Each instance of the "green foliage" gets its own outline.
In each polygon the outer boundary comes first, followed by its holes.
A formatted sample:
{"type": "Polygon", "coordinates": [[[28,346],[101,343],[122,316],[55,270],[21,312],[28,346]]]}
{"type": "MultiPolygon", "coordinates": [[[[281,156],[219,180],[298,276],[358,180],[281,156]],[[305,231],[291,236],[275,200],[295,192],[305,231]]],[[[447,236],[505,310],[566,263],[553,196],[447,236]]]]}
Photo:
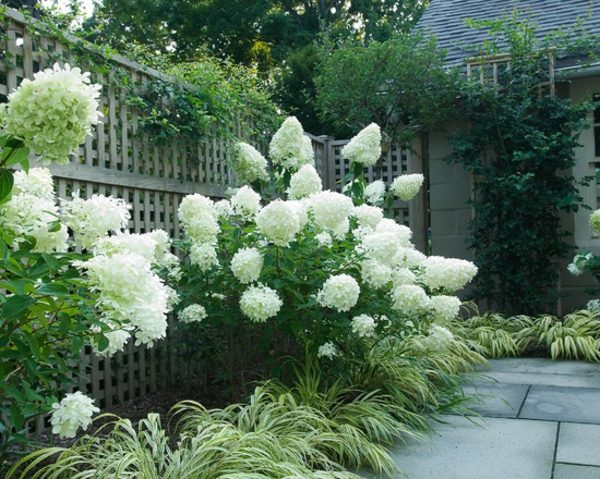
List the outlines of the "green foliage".
{"type": "Polygon", "coordinates": [[[489,24],[492,40],[485,46],[489,54],[504,51],[510,55],[510,60],[500,77],[498,89],[490,83],[467,82],[462,86],[463,105],[462,118],[468,122],[469,128],[456,133],[453,138],[451,160],[459,163],[476,176],[473,205],[475,213],[471,226],[470,246],[474,251],[479,270],[474,296],[479,299],[485,299],[501,311],[516,313],[536,313],[554,299],[558,270],[558,263],[570,250],[559,217],[559,213],[576,211],[583,202],[577,189],[578,183],[569,171],[575,163],[575,150],[580,132],[587,124],[587,117],[592,105],[588,103],[575,104],[571,100],[549,94],[540,84],[549,80],[548,50],[536,38],[534,29],[526,22],[516,17],[504,22],[489,24]]]}
{"type": "Polygon", "coordinates": [[[391,140],[403,142],[412,139],[417,128],[439,125],[448,116],[454,107],[456,84],[456,75],[444,69],[445,53],[437,49],[435,37],[425,38],[420,32],[393,37],[383,42],[373,41],[365,45],[355,42],[343,42],[339,44],[327,44],[321,50],[317,77],[315,79],[317,94],[317,105],[323,122],[330,122],[339,134],[347,135],[349,131],[355,131],[375,121],[391,140]]]}

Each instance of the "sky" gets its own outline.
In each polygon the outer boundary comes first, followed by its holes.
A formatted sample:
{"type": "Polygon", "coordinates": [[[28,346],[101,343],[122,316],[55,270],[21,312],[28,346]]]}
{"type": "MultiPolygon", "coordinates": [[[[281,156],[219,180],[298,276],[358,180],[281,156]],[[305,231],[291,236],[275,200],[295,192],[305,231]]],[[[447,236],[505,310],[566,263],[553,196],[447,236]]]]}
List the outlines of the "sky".
{"type": "MultiPolygon", "coordinates": [[[[58,6],[59,10],[63,10],[68,11],[69,0],[41,0],[41,4],[44,6],[58,6]]],[[[82,6],[82,10],[85,16],[86,17],[90,16],[93,11],[94,0],[74,0],[82,6]]]]}

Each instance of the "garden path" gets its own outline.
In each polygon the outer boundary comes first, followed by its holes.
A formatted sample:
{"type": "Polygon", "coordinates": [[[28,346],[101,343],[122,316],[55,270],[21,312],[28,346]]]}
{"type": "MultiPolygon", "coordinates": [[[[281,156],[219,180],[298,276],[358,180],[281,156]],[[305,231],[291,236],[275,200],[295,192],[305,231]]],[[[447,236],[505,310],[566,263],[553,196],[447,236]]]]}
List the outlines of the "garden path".
{"type": "Polygon", "coordinates": [[[419,479],[600,479],[600,365],[574,361],[553,361],[545,359],[526,358],[517,359],[491,360],[491,370],[467,376],[464,389],[466,393],[474,395],[474,399],[467,405],[481,417],[443,416],[444,423],[435,423],[431,440],[423,443],[410,442],[399,447],[395,453],[395,460],[403,472],[394,478],[419,479]]]}

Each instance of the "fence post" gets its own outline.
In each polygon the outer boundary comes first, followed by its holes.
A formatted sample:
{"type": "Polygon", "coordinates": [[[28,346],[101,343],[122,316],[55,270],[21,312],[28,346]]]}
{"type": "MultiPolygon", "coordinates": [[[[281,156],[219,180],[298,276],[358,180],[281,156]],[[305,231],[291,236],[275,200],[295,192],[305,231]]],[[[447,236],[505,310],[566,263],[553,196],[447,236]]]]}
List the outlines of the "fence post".
{"type": "MultiPolygon", "coordinates": [[[[428,187],[426,178],[422,187],[418,194],[409,203],[409,226],[413,232],[413,241],[417,249],[422,252],[428,253],[427,236],[427,229],[428,225],[427,216],[427,191],[428,187]]],[[[414,143],[413,148],[407,150],[408,173],[422,173],[425,177],[424,158],[424,149],[423,140],[420,136],[414,143]]]]}

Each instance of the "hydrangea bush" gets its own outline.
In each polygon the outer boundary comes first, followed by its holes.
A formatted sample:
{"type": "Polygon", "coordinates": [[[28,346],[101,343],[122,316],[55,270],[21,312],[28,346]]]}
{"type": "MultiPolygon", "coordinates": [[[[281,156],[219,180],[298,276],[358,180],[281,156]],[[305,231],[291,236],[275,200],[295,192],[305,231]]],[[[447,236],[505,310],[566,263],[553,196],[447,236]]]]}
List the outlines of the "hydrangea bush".
{"type": "Polygon", "coordinates": [[[129,341],[150,346],[166,334],[168,311],[177,303],[177,296],[164,280],[179,278],[179,260],[171,252],[171,242],[166,232],[159,230],[144,234],[130,234],[127,230],[130,218],[130,206],[120,199],[98,195],[83,200],[75,193],[72,199],[58,201],[50,171],[43,167],[29,169],[28,154],[36,154],[36,163],[66,163],[101,115],[96,111],[99,86],[90,84],[88,75],[76,69],[55,67],[38,73],[32,81],[26,80],[9,97],[9,103],[2,108],[1,119],[4,136],[0,137],[0,296],[0,377],[0,436],[3,450],[22,439],[27,420],[39,414],[52,411],[51,422],[53,431],[63,437],[74,437],[79,427],[87,428],[98,409],[80,390],[57,399],[75,379],[72,370],[84,345],[90,344],[98,355],[109,357],[122,350],[129,341]],[[19,172],[8,168],[17,165],[23,167],[19,172]]]}
{"type": "Polygon", "coordinates": [[[180,320],[188,338],[212,338],[208,356],[219,358],[231,381],[236,381],[235,375],[265,359],[277,366],[281,356],[306,354],[330,365],[344,361],[360,360],[376,344],[389,336],[421,335],[432,345],[444,344],[444,322],[457,317],[461,301],[454,295],[475,276],[477,269],[471,262],[434,256],[429,258],[414,248],[409,228],[396,222],[382,206],[390,195],[409,200],[417,194],[423,180],[422,175],[403,175],[396,179],[389,190],[382,181],[366,184],[362,168],[377,161],[381,153],[381,135],[376,124],[369,125],[346,146],[343,153],[352,163],[353,176],[348,178],[343,193],[324,190],[300,123],[293,117],[286,120],[274,136],[269,147],[270,163],[255,150],[242,144],[238,149],[236,172],[242,183],[229,199],[216,202],[197,194],[186,197],[181,204],[178,216],[186,234],[182,245],[187,254],[181,286],[180,320]],[[202,320],[191,320],[190,308],[202,308],[202,320]]]}

